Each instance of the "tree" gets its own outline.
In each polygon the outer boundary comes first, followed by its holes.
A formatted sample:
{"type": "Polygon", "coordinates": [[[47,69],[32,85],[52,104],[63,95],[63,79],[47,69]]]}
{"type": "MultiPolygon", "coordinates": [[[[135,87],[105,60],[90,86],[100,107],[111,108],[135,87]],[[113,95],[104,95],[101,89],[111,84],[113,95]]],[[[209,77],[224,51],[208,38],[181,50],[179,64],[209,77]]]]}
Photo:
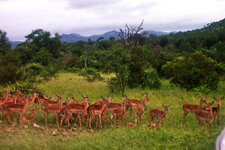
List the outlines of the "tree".
{"type": "Polygon", "coordinates": [[[195,52],[190,55],[191,56],[186,56],[178,57],[172,61],[167,62],[163,67],[164,72],[167,78],[171,78],[173,83],[178,84],[183,87],[189,89],[197,88],[203,86],[210,89],[216,89],[219,81],[219,77],[217,72],[216,71],[216,66],[217,62],[214,60],[207,57],[203,54],[200,52],[195,52]]]}
{"type": "Polygon", "coordinates": [[[11,48],[11,45],[8,38],[6,37],[7,33],[4,31],[0,30],[0,54],[5,54],[7,50],[11,48]]]}
{"type": "Polygon", "coordinates": [[[140,33],[143,29],[143,25],[144,19],[138,27],[137,27],[125,25],[125,29],[120,29],[119,36],[121,39],[123,43],[124,47],[124,49],[129,56],[132,52],[132,51],[135,47],[135,46],[139,44],[140,33]]]}
{"type": "Polygon", "coordinates": [[[112,92],[113,91],[120,91],[123,97],[125,93],[125,87],[127,86],[127,82],[129,74],[129,67],[128,65],[130,61],[129,58],[123,49],[122,49],[120,45],[119,47],[114,47],[106,56],[106,60],[108,60],[106,64],[105,65],[105,72],[109,71],[115,73],[116,77],[111,78],[108,82],[109,86],[112,92]]]}

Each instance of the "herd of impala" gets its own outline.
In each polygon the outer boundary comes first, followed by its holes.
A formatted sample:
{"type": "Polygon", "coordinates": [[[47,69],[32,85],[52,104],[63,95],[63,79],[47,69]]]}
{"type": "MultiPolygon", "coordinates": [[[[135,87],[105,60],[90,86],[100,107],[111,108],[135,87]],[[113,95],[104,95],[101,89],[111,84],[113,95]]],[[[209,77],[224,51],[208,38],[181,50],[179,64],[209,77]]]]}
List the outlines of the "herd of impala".
{"type": "MultiPolygon", "coordinates": [[[[89,97],[82,95],[83,99],[82,101],[78,101],[74,98],[70,99],[68,98],[67,102],[62,102],[62,97],[57,95],[57,101],[52,101],[51,98],[47,98],[36,93],[34,93],[32,98],[23,96],[23,93],[17,90],[15,95],[11,95],[9,92],[5,92],[5,96],[0,98],[0,107],[2,114],[2,118],[6,115],[9,124],[11,124],[10,118],[14,112],[17,114],[17,119],[19,119],[20,127],[25,122],[31,123],[35,121],[36,112],[41,112],[41,105],[44,105],[43,111],[45,114],[45,124],[47,128],[47,119],[49,114],[52,113],[56,115],[56,122],[58,127],[63,125],[63,123],[68,125],[69,129],[71,127],[70,123],[73,116],[75,124],[79,119],[79,125],[81,129],[82,124],[86,124],[92,130],[92,121],[95,116],[96,129],[98,126],[102,128],[102,124],[105,118],[112,128],[112,123],[114,119],[119,120],[122,125],[127,110],[130,109],[130,116],[133,117],[133,122],[127,122],[125,127],[136,127],[137,122],[141,123],[142,118],[144,119],[145,108],[148,101],[148,95],[144,93],[144,97],[143,101],[138,100],[134,99],[130,99],[125,96],[122,103],[113,103],[112,98],[101,97],[102,101],[98,101],[93,104],[90,104],[89,97]],[[24,117],[24,113],[28,108],[29,106],[29,111],[32,111],[32,116],[28,117],[24,117]],[[132,112],[134,108],[138,116],[134,117],[132,112]],[[31,104],[34,104],[35,109],[31,109],[31,104]],[[59,118],[60,114],[62,115],[59,125],[59,118]],[[109,119],[109,114],[112,116],[109,119]]],[[[200,98],[200,105],[189,104],[185,104],[182,106],[183,110],[183,124],[185,121],[185,117],[189,112],[195,114],[198,122],[199,127],[202,127],[203,123],[206,122],[209,132],[210,128],[210,124],[214,121],[215,123],[218,119],[221,108],[221,102],[224,98],[219,99],[214,98],[217,104],[217,107],[212,107],[214,101],[208,104],[204,98],[200,98]],[[203,103],[207,105],[203,106],[203,103]]],[[[150,121],[149,119],[150,124],[148,126],[152,128],[156,127],[158,129],[160,125],[163,125],[163,120],[166,116],[168,109],[170,105],[164,106],[163,104],[164,110],[154,109],[150,109],[150,121]],[[152,123],[154,119],[157,119],[156,123],[152,123]]]]}

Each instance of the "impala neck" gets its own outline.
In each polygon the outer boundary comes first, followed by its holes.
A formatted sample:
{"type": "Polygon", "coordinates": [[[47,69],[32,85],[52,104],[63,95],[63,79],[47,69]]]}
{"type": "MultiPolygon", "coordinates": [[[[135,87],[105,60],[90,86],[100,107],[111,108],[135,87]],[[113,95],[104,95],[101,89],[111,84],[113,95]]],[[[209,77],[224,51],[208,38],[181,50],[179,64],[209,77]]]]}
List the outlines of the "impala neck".
{"type": "Polygon", "coordinates": [[[168,111],[167,109],[164,109],[163,114],[162,116],[166,116],[166,115],[168,111]]]}
{"type": "Polygon", "coordinates": [[[107,104],[102,104],[101,108],[101,112],[105,109],[106,105],[107,104]]]}
{"type": "Polygon", "coordinates": [[[217,104],[217,109],[219,113],[221,109],[221,104],[217,104]]]}

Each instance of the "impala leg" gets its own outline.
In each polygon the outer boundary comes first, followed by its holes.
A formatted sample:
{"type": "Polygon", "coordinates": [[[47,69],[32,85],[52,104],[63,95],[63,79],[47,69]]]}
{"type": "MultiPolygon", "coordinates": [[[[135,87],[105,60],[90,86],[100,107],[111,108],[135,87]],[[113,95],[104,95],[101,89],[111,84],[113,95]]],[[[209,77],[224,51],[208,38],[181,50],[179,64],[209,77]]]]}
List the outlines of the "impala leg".
{"type": "Polygon", "coordinates": [[[75,125],[77,121],[77,114],[73,114],[74,120],[75,125]]]}
{"type": "Polygon", "coordinates": [[[112,124],[109,119],[107,115],[106,118],[110,125],[111,128],[112,126],[112,124]]]}
{"type": "Polygon", "coordinates": [[[145,116],[143,111],[143,114],[142,114],[144,122],[145,122],[145,116]]]}
{"type": "Polygon", "coordinates": [[[113,113],[111,118],[111,122],[113,122],[113,121],[116,116],[116,115],[117,114],[113,113]]]}
{"type": "Polygon", "coordinates": [[[72,117],[72,113],[68,113],[66,118],[66,122],[67,122],[69,128],[71,128],[70,123],[70,118],[72,117]]]}
{"type": "Polygon", "coordinates": [[[98,116],[95,116],[96,120],[95,118],[96,122],[95,121],[96,125],[96,129],[97,128],[100,118],[99,120],[98,116]]]}
{"type": "Polygon", "coordinates": [[[47,129],[47,121],[48,113],[46,111],[45,116],[45,126],[47,129]]]}
{"type": "Polygon", "coordinates": [[[89,129],[92,129],[91,124],[91,122],[94,116],[92,113],[91,116],[90,116],[88,121],[89,127],[89,129]]]}
{"type": "Polygon", "coordinates": [[[200,120],[196,120],[198,121],[198,127],[200,128],[201,127],[200,120]]]}
{"type": "Polygon", "coordinates": [[[1,110],[2,114],[1,112],[1,118],[3,118],[4,112],[3,108],[1,106],[1,110]]]}
{"type": "Polygon", "coordinates": [[[100,114],[99,116],[100,128],[102,128],[102,116],[100,114]]]}
{"type": "Polygon", "coordinates": [[[185,118],[188,113],[189,112],[185,111],[183,113],[183,123],[185,123],[185,118]]]}
{"type": "Polygon", "coordinates": [[[23,113],[19,113],[20,121],[20,127],[22,127],[23,123],[23,113]]]}
{"type": "Polygon", "coordinates": [[[11,117],[12,112],[8,112],[7,115],[8,124],[11,124],[10,115],[11,117]]]}
{"type": "Polygon", "coordinates": [[[63,121],[65,119],[66,115],[65,112],[61,119],[60,123],[60,127],[62,127],[63,121]]]}
{"type": "Polygon", "coordinates": [[[104,125],[104,116],[107,117],[105,116],[107,115],[102,115],[101,119],[102,121],[102,125],[104,125]]]}
{"type": "Polygon", "coordinates": [[[218,120],[216,119],[218,119],[217,116],[214,116],[214,120],[215,128],[217,123],[218,120]]]}
{"type": "Polygon", "coordinates": [[[56,114],[56,117],[57,127],[59,127],[59,114],[56,114]]]}
{"type": "Polygon", "coordinates": [[[209,133],[210,131],[210,126],[211,126],[209,122],[207,123],[208,131],[209,133]]]}
{"type": "Polygon", "coordinates": [[[217,117],[217,121],[219,125],[220,123],[219,119],[220,117],[220,112],[219,112],[217,117]]]}
{"type": "Polygon", "coordinates": [[[81,116],[79,115],[77,115],[79,120],[80,127],[81,129],[81,116]]]}

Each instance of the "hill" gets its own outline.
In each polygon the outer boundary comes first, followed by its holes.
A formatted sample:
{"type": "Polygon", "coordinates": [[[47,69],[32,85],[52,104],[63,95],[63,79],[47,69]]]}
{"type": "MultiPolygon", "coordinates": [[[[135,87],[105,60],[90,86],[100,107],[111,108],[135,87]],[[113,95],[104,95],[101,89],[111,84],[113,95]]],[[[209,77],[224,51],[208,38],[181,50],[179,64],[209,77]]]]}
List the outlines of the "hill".
{"type": "MultiPolygon", "coordinates": [[[[119,32],[114,30],[112,31],[111,31],[101,34],[98,35],[84,36],[81,35],[76,33],[68,34],[62,34],[61,37],[62,37],[61,40],[63,42],[69,43],[74,42],[76,42],[80,40],[83,41],[88,41],[89,38],[91,41],[95,41],[99,39],[101,36],[103,39],[104,40],[108,40],[111,38],[109,37],[114,37],[116,40],[121,38],[118,36],[119,32]]],[[[144,36],[148,37],[151,34],[153,34],[157,36],[166,35],[170,33],[168,33],[159,31],[148,30],[144,31],[144,32],[148,33],[144,36]]]]}

